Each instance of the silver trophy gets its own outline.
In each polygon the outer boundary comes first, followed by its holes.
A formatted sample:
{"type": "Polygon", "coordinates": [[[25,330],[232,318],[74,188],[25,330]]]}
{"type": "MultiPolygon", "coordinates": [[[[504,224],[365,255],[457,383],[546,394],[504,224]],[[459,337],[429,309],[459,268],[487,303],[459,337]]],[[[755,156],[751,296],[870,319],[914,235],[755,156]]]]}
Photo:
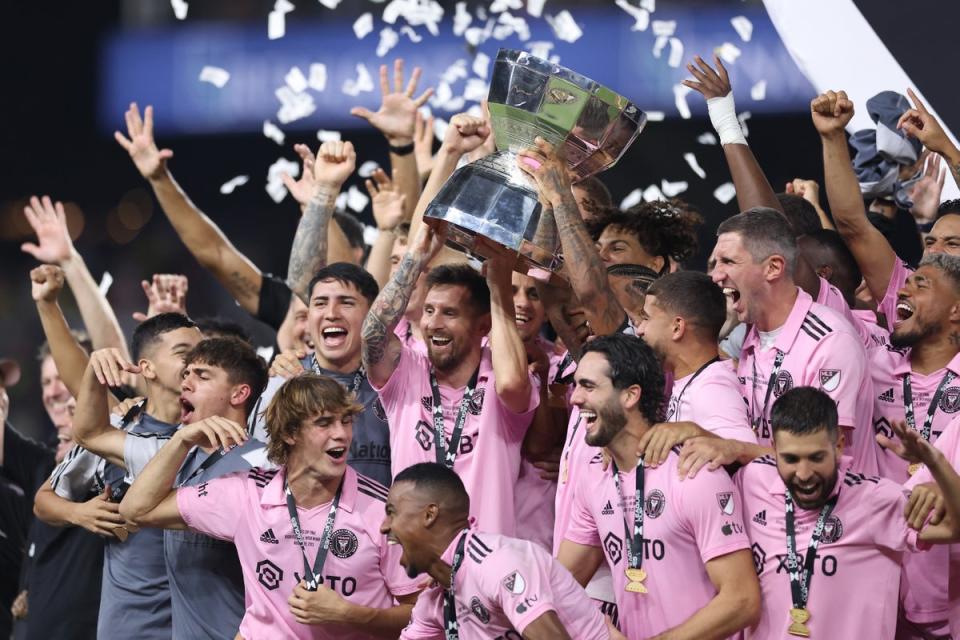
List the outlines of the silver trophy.
{"type": "Polygon", "coordinates": [[[522,51],[501,49],[494,64],[488,102],[497,152],[455,170],[425,211],[425,221],[434,226],[442,222],[447,223],[449,245],[480,259],[511,252],[517,255],[515,270],[525,273],[532,268],[547,270],[555,279],[563,263],[556,246],[539,246],[537,242],[541,209],[535,183],[517,167],[517,151],[534,146],[534,140],[538,135],[554,145],[562,145],[564,156],[577,182],[613,166],[638,136],[646,122],[646,115],[635,105],[622,96],[575,72],[522,51]]]}

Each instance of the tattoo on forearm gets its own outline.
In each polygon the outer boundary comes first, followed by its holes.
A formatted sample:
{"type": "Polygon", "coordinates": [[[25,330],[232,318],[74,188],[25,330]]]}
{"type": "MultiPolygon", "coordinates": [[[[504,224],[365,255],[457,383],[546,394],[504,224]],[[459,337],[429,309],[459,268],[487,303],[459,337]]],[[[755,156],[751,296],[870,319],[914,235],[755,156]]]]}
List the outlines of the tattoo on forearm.
{"type": "Polygon", "coordinates": [[[411,295],[422,268],[422,262],[408,253],[401,262],[394,275],[375,300],[364,321],[362,329],[362,358],[365,368],[379,363],[383,358],[389,338],[389,332],[393,331],[407,307],[411,295]]]}
{"type": "Polygon", "coordinates": [[[335,208],[337,191],[323,190],[314,196],[307,204],[297,228],[289,258],[287,284],[305,303],[310,294],[305,289],[315,273],[327,263],[327,232],[329,223],[335,208]]]}
{"type": "Polygon", "coordinates": [[[244,296],[259,296],[260,288],[253,281],[242,274],[238,271],[232,271],[229,277],[233,284],[235,290],[239,297],[244,296]]]}
{"type": "Polygon", "coordinates": [[[534,239],[534,244],[551,251],[555,251],[559,250],[559,239],[556,221],[553,208],[549,206],[544,206],[541,211],[541,215],[534,239]]]}

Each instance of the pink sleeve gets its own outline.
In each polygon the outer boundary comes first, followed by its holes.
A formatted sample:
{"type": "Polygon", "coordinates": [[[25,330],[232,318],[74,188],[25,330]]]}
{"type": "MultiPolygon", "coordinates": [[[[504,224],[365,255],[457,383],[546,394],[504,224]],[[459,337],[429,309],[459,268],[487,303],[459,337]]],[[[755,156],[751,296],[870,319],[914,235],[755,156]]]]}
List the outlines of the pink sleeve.
{"type": "Polygon", "coordinates": [[[872,335],[860,318],[855,315],[847,303],[840,291],[826,280],[820,276],[820,294],[815,302],[824,305],[842,315],[847,321],[856,331],[863,345],[867,348],[874,346],[872,335]]]}
{"type": "Polygon", "coordinates": [[[247,486],[247,470],[211,480],[201,484],[178,489],[176,495],[178,509],[183,520],[191,529],[218,539],[233,541],[245,510],[247,486]]]}
{"type": "Polygon", "coordinates": [[[701,471],[694,479],[684,479],[680,484],[680,519],[695,538],[703,562],[743,549],[750,549],[750,544],[743,525],[743,502],[733,482],[723,469],[712,472],[701,471]]]}
{"type": "Polygon", "coordinates": [[[877,311],[884,314],[886,321],[888,331],[893,331],[893,324],[896,318],[897,293],[904,285],[912,271],[898,257],[895,262],[884,296],[878,305],[877,311]]]}
{"type": "Polygon", "coordinates": [[[499,423],[513,435],[515,440],[521,441],[532,421],[534,414],[540,403],[540,383],[538,375],[530,374],[530,392],[527,403],[527,409],[520,413],[515,413],[502,402],[497,394],[496,396],[498,412],[500,418],[499,423]]]}
{"type": "MultiPolygon", "coordinates": [[[[543,563],[552,560],[545,554],[520,554],[517,550],[502,546],[491,558],[496,569],[483,575],[482,582],[484,594],[490,601],[496,603],[510,621],[513,627],[522,634],[527,626],[547,611],[557,611],[550,579],[550,568],[543,563]],[[503,583],[515,572],[525,585],[519,594],[505,588],[503,583]]],[[[514,579],[513,584],[520,584],[514,579]]]]}
{"type": "Polygon", "coordinates": [[[876,545],[897,552],[922,550],[929,547],[918,542],[917,532],[909,527],[904,516],[904,511],[910,491],[895,482],[880,477],[871,500],[870,517],[876,545]]]}
{"type": "Polygon", "coordinates": [[[866,368],[866,357],[863,345],[851,335],[845,332],[835,332],[828,335],[819,342],[808,360],[808,370],[814,371],[816,377],[807,384],[817,387],[829,395],[837,404],[839,425],[852,428],[858,424],[857,413],[857,405],[864,376],[868,376],[866,368]],[[839,380],[834,379],[839,375],[839,380]]]}
{"type": "Polygon", "coordinates": [[[587,486],[586,480],[593,474],[583,473],[578,476],[578,482],[574,489],[573,499],[568,522],[564,535],[566,539],[579,544],[597,547],[601,546],[600,535],[595,521],[588,506],[589,495],[591,487],[587,486]]]}
{"type": "Polygon", "coordinates": [[[440,589],[436,588],[424,591],[419,597],[413,608],[410,621],[399,636],[400,640],[444,640],[444,636],[442,613],[442,605],[438,604],[440,589]]]}
{"type": "Polygon", "coordinates": [[[418,354],[404,345],[401,350],[401,355],[397,366],[390,377],[382,387],[378,389],[371,383],[378,392],[381,402],[386,410],[390,411],[411,401],[410,397],[418,392],[419,385],[413,384],[415,375],[418,370],[418,354]]]}
{"type": "Polygon", "coordinates": [[[699,426],[722,438],[757,444],[756,436],[750,426],[747,409],[739,390],[719,380],[707,380],[698,391],[708,402],[699,403],[697,419],[699,426]]]}

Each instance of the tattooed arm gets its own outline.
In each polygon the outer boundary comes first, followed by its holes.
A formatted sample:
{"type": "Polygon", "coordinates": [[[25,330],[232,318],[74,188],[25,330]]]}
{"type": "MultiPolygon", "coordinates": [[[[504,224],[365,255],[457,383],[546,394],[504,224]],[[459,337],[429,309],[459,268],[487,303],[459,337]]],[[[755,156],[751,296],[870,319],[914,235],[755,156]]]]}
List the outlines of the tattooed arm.
{"type": "Polygon", "coordinates": [[[393,331],[406,309],[419,276],[444,244],[446,233],[438,235],[428,225],[422,225],[415,241],[410,247],[393,276],[374,301],[364,321],[362,329],[362,361],[370,383],[378,389],[387,383],[398,365],[403,345],[393,331]]]}
{"type": "Polygon", "coordinates": [[[566,273],[575,294],[583,305],[595,334],[600,335],[612,334],[618,330],[626,319],[626,313],[616,299],[609,285],[606,270],[583,220],[572,192],[566,166],[551,144],[540,138],[536,139],[537,148],[522,150],[518,163],[520,168],[534,178],[541,193],[541,199],[551,203],[565,260],[566,273]]]}
{"type": "MultiPolygon", "coordinates": [[[[565,312],[565,308],[571,307],[575,300],[573,293],[568,285],[554,285],[536,280],[535,284],[539,298],[544,305],[546,316],[553,329],[574,358],[578,360],[582,346],[581,342],[570,322],[569,316],[565,312]]],[[[534,244],[541,247],[550,248],[559,248],[559,240],[556,222],[552,205],[548,203],[543,205],[540,221],[534,239],[534,244]]]]}

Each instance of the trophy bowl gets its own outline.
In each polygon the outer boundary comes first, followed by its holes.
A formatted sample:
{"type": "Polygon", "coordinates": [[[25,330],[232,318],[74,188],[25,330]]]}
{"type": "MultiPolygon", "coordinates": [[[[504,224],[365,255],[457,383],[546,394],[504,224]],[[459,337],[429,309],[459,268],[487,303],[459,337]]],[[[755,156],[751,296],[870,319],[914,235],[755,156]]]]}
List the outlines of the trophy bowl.
{"type": "Polygon", "coordinates": [[[534,268],[547,271],[555,282],[563,265],[558,247],[539,245],[540,206],[535,183],[517,165],[517,151],[534,146],[534,139],[539,136],[556,146],[560,146],[575,183],[614,165],[638,136],[646,122],[646,115],[629,100],[576,72],[518,50],[500,49],[494,64],[488,98],[491,126],[497,149],[495,153],[456,169],[424,212],[424,222],[435,226],[445,222],[448,228],[448,244],[478,259],[511,253],[517,256],[515,270],[525,273],[534,268]]]}

